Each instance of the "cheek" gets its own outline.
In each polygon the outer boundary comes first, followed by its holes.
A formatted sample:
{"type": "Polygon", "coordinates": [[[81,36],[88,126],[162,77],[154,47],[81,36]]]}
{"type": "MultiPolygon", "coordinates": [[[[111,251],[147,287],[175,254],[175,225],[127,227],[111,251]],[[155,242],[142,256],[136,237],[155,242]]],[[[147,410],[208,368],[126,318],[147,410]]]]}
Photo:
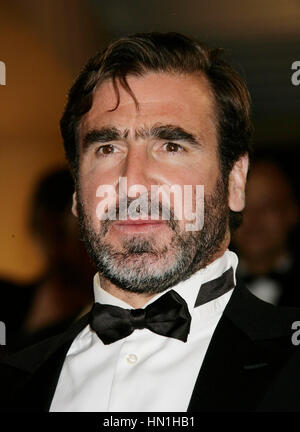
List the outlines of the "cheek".
{"type": "Polygon", "coordinates": [[[101,198],[97,195],[97,191],[101,185],[105,190],[105,186],[111,187],[117,184],[118,178],[114,170],[105,170],[105,171],[98,166],[91,167],[91,164],[87,163],[86,164],[82,163],[80,174],[80,186],[82,199],[89,213],[93,212],[95,213],[97,204],[101,198]]]}
{"type": "Polygon", "coordinates": [[[95,196],[100,183],[98,177],[87,176],[85,178],[84,176],[84,181],[81,181],[80,187],[81,193],[81,198],[86,212],[94,221],[96,218],[96,211],[99,200],[99,197],[95,196]]]}
{"type": "Polygon", "coordinates": [[[164,172],[164,176],[161,176],[161,182],[170,185],[179,185],[182,189],[186,186],[190,185],[194,187],[194,186],[199,185],[204,186],[205,192],[206,190],[209,195],[214,188],[217,179],[217,175],[216,170],[210,169],[206,166],[200,166],[202,165],[197,163],[195,167],[193,163],[189,166],[184,167],[182,166],[177,169],[173,169],[168,172],[164,172]]]}

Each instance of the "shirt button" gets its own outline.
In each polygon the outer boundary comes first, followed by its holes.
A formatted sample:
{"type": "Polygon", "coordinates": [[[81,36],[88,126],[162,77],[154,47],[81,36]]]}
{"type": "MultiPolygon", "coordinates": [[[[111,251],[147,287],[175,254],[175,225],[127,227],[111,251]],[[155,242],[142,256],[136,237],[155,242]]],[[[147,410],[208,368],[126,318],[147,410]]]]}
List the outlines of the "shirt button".
{"type": "Polygon", "coordinates": [[[129,354],[126,359],[129,364],[134,364],[138,361],[138,357],[134,354],[129,354]]]}

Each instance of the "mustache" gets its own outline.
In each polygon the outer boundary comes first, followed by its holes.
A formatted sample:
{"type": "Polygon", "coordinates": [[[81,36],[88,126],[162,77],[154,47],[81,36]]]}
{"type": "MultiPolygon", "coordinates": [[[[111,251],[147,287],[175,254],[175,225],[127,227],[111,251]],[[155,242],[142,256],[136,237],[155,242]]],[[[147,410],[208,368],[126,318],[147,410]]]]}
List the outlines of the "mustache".
{"type": "MultiPolygon", "coordinates": [[[[138,205],[136,208],[136,212],[142,217],[147,218],[155,216],[158,220],[164,220],[169,227],[174,231],[175,231],[178,226],[178,222],[175,218],[175,213],[171,206],[165,206],[160,202],[148,200],[143,200],[142,205],[138,205]],[[162,217],[167,214],[167,219],[162,217]]],[[[107,211],[103,216],[103,217],[100,221],[102,225],[105,234],[111,224],[117,220],[120,220],[120,212],[124,213],[124,210],[126,210],[126,214],[130,217],[132,213],[130,206],[137,199],[130,197],[123,197],[118,200],[118,203],[114,206],[109,207],[107,211]]]]}

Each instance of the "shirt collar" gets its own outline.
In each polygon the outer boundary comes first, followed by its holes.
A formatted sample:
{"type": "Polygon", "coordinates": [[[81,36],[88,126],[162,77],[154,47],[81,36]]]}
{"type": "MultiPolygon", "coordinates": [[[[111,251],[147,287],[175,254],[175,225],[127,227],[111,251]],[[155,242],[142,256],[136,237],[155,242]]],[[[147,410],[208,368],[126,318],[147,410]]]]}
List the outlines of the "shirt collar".
{"type": "MultiPolygon", "coordinates": [[[[234,285],[236,285],[236,270],[238,263],[237,255],[233,251],[226,250],[224,254],[206,267],[196,272],[188,279],[179,283],[176,285],[152,297],[143,307],[143,308],[150,304],[166,293],[168,291],[172,289],[176,291],[187,303],[190,313],[192,313],[198,295],[202,285],[223,275],[226,270],[233,268],[234,285]]],[[[94,290],[95,302],[98,302],[102,304],[108,304],[128,309],[133,309],[130,305],[118,298],[112,295],[103,289],[100,284],[99,274],[97,272],[94,278],[94,290]]]]}

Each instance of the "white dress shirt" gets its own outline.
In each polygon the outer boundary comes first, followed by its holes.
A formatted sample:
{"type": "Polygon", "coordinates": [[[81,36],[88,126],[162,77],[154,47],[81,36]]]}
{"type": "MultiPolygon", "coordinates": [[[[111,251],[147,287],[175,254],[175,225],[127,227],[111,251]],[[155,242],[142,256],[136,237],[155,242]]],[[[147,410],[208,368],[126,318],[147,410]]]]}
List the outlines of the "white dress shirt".
{"type": "MultiPolygon", "coordinates": [[[[224,255],[186,280],[171,288],[184,298],[187,303],[192,318],[190,331],[187,342],[155,334],[147,329],[138,329],[125,338],[105,346],[88,324],[77,336],[70,347],[64,362],[50,409],[51,412],[63,411],[72,412],[143,412],[147,411],[162,412],[186,411],[188,407],[197,377],[216,326],[233,291],[232,290],[209,302],[194,308],[195,302],[202,284],[219,277],[232,266],[235,280],[235,273],[238,261],[237,256],[227,249],[224,255]]],[[[132,309],[130,305],[111,295],[101,288],[98,273],[94,278],[94,290],[96,302],[132,309]]],[[[144,308],[164,294],[167,290],[151,298],[144,308]]]]}

